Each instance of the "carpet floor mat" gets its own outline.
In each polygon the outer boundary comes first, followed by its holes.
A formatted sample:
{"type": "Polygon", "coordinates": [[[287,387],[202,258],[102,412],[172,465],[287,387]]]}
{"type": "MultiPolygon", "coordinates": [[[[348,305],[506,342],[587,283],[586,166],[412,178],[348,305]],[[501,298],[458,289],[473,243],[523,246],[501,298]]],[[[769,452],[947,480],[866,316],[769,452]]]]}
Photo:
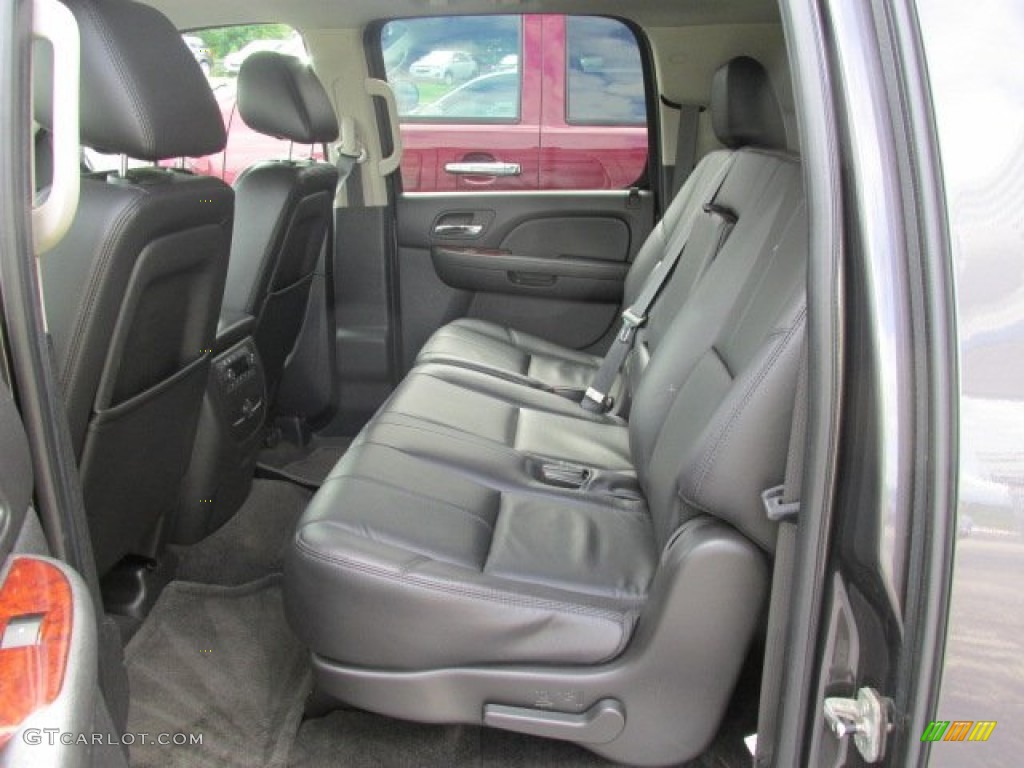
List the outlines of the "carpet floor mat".
{"type": "Polygon", "coordinates": [[[285,623],[279,575],[271,575],[248,584],[231,587],[175,581],[166,587],[144,624],[125,650],[131,692],[128,733],[150,735],[146,743],[131,744],[131,765],[137,768],[249,768],[255,766],[274,768],[286,765],[310,686],[310,672],[306,651],[285,623]],[[202,744],[160,745],[158,734],[201,736],[202,744]]]}
{"type": "Polygon", "coordinates": [[[288,482],[262,479],[255,479],[249,497],[235,515],[219,529],[205,539],[188,548],[182,548],[176,576],[177,580],[226,585],[244,584],[281,570],[284,553],[291,541],[296,524],[311,495],[309,491],[288,482]]]}

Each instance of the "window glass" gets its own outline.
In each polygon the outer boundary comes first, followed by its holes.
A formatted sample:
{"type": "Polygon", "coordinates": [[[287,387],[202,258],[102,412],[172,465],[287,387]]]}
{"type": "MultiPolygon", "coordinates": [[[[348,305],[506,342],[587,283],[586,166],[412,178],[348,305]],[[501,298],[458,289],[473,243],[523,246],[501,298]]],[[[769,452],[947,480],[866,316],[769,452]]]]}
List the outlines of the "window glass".
{"type": "Polygon", "coordinates": [[[412,120],[428,118],[457,119],[479,121],[492,119],[515,120],[519,115],[519,80],[516,68],[500,64],[510,57],[517,58],[521,47],[522,16],[505,16],[432,18],[387,23],[382,30],[381,42],[385,68],[398,96],[400,116],[412,120]],[[505,77],[496,77],[496,73],[506,73],[505,77]]]}
{"type": "Polygon", "coordinates": [[[519,78],[517,72],[495,72],[474,79],[458,87],[431,103],[420,107],[414,114],[418,117],[442,117],[454,119],[485,120],[497,119],[506,120],[514,120],[518,117],[519,105],[519,78]]]}
{"type": "Polygon", "coordinates": [[[566,63],[566,85],[568,122],[591,124],[645,124],[647,115],[643,71],[639,50],[632,32],[620,22],[610,19],[590,17],[569,17],[566,27],[567,50],[566,63]]]}
{"type": "Polygon", "coordinates": [[[633,32],[619,21],[594,17],[572,17],[550,14],[410,18],[385,24],[379,33],[382,62],[397,99],[403,139],[402,182],[406,192],[475,190],[608,189],[629,187],[641,177],[647,162],[646,89],[639,50],[633,32]]]}

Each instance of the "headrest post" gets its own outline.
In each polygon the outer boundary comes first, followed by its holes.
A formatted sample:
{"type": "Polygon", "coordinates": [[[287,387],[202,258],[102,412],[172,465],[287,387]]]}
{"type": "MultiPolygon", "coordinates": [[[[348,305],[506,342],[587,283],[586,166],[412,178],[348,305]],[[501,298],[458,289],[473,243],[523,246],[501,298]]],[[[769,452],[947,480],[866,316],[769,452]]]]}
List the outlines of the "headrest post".
{"type": "Polygon", "coordinates": [[[119,176],[126,179],[128,171],[128,159],[127,154],[121,153],[119,156],[119,176]]]}

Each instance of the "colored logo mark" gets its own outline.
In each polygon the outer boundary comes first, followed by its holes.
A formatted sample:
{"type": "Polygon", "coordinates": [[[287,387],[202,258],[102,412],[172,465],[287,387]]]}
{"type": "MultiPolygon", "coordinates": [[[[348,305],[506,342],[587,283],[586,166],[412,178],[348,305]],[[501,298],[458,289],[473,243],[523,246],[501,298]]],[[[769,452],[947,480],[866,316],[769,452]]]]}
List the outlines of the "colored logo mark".
{"type": "Polygon", "coordinates": [[[931,721],[921,736],[921,742],[936,742],[940,741],[955,742],[983,742],[988,740],[997,725],[997,721],[931,721]]]}

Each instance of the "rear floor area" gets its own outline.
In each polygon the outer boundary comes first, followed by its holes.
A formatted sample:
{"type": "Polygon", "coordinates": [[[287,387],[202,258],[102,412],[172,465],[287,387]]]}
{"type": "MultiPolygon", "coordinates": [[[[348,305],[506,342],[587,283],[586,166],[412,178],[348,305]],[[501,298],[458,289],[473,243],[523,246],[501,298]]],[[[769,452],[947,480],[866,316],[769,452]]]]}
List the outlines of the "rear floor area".
{"type": "Polygon", "coordinates": [[[306,446],[298,446],[284,439],[273,448],[264,449],[259,455],[259,463],[262,470],[271,472],[286,480],[290,479],[303,484],[320,486],[354,439],[350,437],[313,437],[306,446]]]}
{"type": "MultiPolygon", "coordinates": [[[[148,617],[125,648],[131,691],[128,732],[203,734],[202,746],[133,745],[130,764],[142,768],[162,766],[266,768],[337,766],[368,768],[372,766],[580,767],[595,768],[612,764],[575,745],[471,726],[439,726],[403,722],[356,710],[311,705],[311,675],[306,650],[290,630],[284,615],[280,577],[283,551],[311,493],[297,484],[277,479],[257,479],[245,504],[227,524],[196,545],[180,550],[176,578],[165,588],[148,617]]],[[[741,737],[752,729],[750,697],[739,697],[710,750],[689,765],[720,768],[750,765],[741,737]]],[[[326,473],[327,454],[339,457],[345,448],[333,442],[290,457],[282,451],[280,466],[310,471],[306,483],[317,484],[326,473]]]]}

